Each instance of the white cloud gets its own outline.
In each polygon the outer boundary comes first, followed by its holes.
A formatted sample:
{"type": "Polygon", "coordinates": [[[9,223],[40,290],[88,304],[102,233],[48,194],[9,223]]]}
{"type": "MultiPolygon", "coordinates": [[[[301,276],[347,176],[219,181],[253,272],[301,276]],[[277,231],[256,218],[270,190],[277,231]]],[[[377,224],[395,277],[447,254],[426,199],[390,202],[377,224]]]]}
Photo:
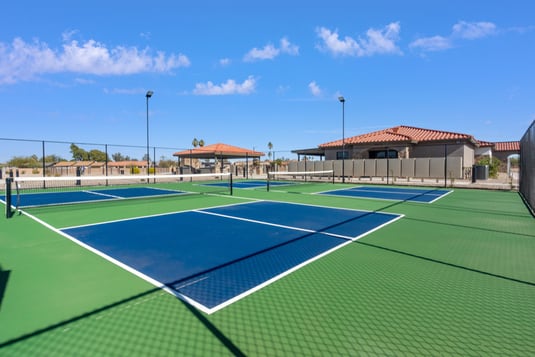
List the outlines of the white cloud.
{"type": "Polygon", "coordinates": [[[316,32],[318,36],[323,42],[317,46],[320,50],[328,52],[334,55],[363,57],[364,56],[370,56],[378,54],[402,54],[402,52],[396,44],[399,39],[400,26],[398,22],[388,24],[382,29],[368,29],[366,33],[366,37],[357,39],[347,36],[340,40],[337,30],[333,31],[324,27],[317,28],[316,32]]]}
{"type": "Polygon", "coordinates": [[[313,96],[320,96],[322,93],[321,89],[318,84],[314,81],[313,81],[308,84],[309,89],[313,96]]]}
{"type": "MultiPolygon", "coordinates": [[[[163,52],[158,52],[153,56],[149,48],[141,49],[134,47],[127,47],[119,46],[112,48],[94,40],[89,40],[81,44],[76,40],[65,41],[61,50],[56,50],[49,47],[47,43],[36,41],[29,43],[19,38],[15,38],[11,44],[0,43],[0,84],[13,83],[35,79],[39,75],[54,73],[63,73],[67,72],[97,75],[125,75],[146,72],[169,72],[176,68],[189,66],[191,61],[183,54],[176,54],[167,55],[163,52]]],[[[65,40],[71,37],[74,32],[63,34],[65,40]]]]}
{"type": "Polygon", "coordinates": [[[280,41],[280,48],[275,47],[273,44],[268,44],[261,49],[255,48],[251,49],[244,57],[244,62],[251,62],[261,60],[273,59],[278,56],[282,53],[292,55],[299,55],[299,47],[293,44],[286,38],[282,38],[280,41]]]}
{"type": "Polygon", "coordinates": [[[476,39],[488,36],[494,34],[496,31],[496,24],[489,22],[469,22],[461,21],[453,26],[452,35],[457,36],[464,39],[476,39]]]}
{"type": "Polygon", "coordinates": [[[282,53],[285,53],[290,55],[294,55],[294,56],[299,54],[299,48],[298,46],[293,44],[285,37],[280,40],[280,49],[282,53]]]}
{"type": "Polygon", "coordinates": [[[420,49],[424,51],[439,51],[451,48],[452,46],[450,39],[440,36],[432,36],[434,37],[420,38],[409,44],[409,48],[416,48],[420,49]]]}
{"type": "Polygon", "coordinates": [[[210,81],[203,83],[196,83],[193,93],[197,95],[224,95],[241,94],[245,95],[253,93],[255,90],[256,85],[256,81],[253,76],[249,76],[246,80],[244,80],[241,84],[232,79],[229,79],[225,82],[219,85],[212,84],[214,83],[210,81]]]}
{"type": "Polygon", "coordinates": [[[223,58],[219,60],[219,64],[224,67],[225,67],[231,64],[231,60],[228,58],[223,58]]]}
{"type": "Polygon", "coordinates": [[[256,48],[256,47],[251,50],[245,55],[244,60],[244,61],[249,62],[257,60],[261,60],[272,59],[279,55],[280,51],[279,49],[275,48],[272,44],[268,44],[261,49],[256,48]]]}
{"type": "Polygon", "coordinates": [[[419,38],[409,44],[409,48],[416,48],[425,52],[434,51],[440,51],[449,49],[453,47],[456,39],[472,40],[482,38],[496,33],[497,29],[496,25],[490,22],[470,22],[460,21],[454,25],[453,25],[451,34],[447,37],[441,36],[436,36],[419,38]]]}

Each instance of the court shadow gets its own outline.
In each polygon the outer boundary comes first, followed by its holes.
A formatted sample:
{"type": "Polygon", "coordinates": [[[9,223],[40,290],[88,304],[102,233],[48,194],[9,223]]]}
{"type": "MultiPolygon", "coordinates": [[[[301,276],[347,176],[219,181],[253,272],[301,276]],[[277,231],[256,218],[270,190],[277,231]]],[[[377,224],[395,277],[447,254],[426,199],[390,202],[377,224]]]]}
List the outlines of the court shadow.
{"type": "MultiPolygon", "coordinates": [[[[33,339],[48,334],[52,336],[58,335],[58,332],[62,332],[70,330],[78,322],[90,319],[101,319],[103,315],[110,316],[143,303],[156,297],[160,294],[168,294],[163,292],[161,288],[156,287],[143,292],[109,304],[93,310],[34,331],[11,339],[0,343],[0,351],[6,347],[21,343],[29,342],[33,339]]],[[[191,320],[202,324],[233,356],[245,356],[245,354],[215,325],[202,313],[189,304],[177,298],[177,302],[183,304],[194,318],[191,320]]],[[[137,320],[133,318],[127,321],[131,324],[145,324],[149,325],[163,323],[160,309],[162,309],[161,305],[155,304],[152,313],[140,315],[137,320]]],[[[47,355],[51,351],[46,351],[47,346],[51,347],[52,351],[57,352],[54,346],[37,343],[36,345],[39,349],[39,355],[47,355]]],[[[129,325],[124,325],[120,322],[110,322],[109,317],[105,319],[116,330],[122,330],[127,329],[129,325]]],[[[73,349],[68,353],[72,355],[77,355],[79,351],[78,347],[75,343],[71,348],[67,346],[70,343],[65,343],[63,348],[68,350],[73,349]]],[[[123,345],[125,341],[117,341],[117,347],[112,344],[108,346],[111,349],[128,347],[129,343],[136,343],[130,340],[124,347],[123,345]]],[[[9,271],[3,271],[1,276],[7,278],[9,271]]],[[[193,324],[190,328],[184,327],[185,330],[194,329],[193,324]]],[[[180,324],[188,324],[188,321],[181,321],[180,324]]],[[[88,336],[88,339],[99,338],[94,336],[88,336]]],[[[166,338],[174,340],[176,336],[166,338]]],[[[160,338],[164,339],[167,337],[163,336],[160,338]]],[[[200,346],[201,349],[206,346],[200,346]]],[[[209,346],[205,347],[209,350],[209,346]]]]}
{"type": "Polygon", "coordinates": [[[2,307],[2,303],[5,292],[7,288],[7,283],[9,278],[10,272],[9,270],[3,270],[1,266],[0,267],[0,311],[2,307]]]}

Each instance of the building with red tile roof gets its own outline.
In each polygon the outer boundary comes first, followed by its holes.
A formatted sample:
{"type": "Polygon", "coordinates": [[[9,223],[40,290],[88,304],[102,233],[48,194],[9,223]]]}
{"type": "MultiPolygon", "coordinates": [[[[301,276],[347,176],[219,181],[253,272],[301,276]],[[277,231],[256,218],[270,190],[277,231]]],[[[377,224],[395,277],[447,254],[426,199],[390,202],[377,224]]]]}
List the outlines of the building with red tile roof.
{"type": "Polygon", "coordinates": [[[467,167],[474,164],[474,154],[479,142],[472,135],[454,132],[427,129],[401,125],[386,129],[321,144],[317,147],[325,150],[325,158],[333,160],[344,158],[351,159],[400,158],[415,158],[444,157],[445,151],[450,156],[457,156],[463,158],[463,166],[467,167]]]}
{"type": "Polygon", "coordinates": [[[440,158],[445,156],[461,158],[463,167],[471,167],[479,156],[491,156],[496,155],[501,160],[506,160],[508,156],[521,153],[519,142],[503,142],[495,143],[476,140],[473,135],[461,133],[429,129],[402,125],[320,144],[318,148],[292,151],[300,155],[307,155],[324,156],[326,160],[353,159],[412,158],[440,158]]]}
{"type": "Polygon", "coordinates": [[[369,133],[338,140],[318,145],[320,148],[341,147],[343,140],[345,145],[374,144],[379,144],[383,146],[388,145],[426,143],[435,142],[462,141],[471,142],[475,145],[477,142],[472,135],[435,130],[425,129],[407,126],[398,126],[369,133]]]}

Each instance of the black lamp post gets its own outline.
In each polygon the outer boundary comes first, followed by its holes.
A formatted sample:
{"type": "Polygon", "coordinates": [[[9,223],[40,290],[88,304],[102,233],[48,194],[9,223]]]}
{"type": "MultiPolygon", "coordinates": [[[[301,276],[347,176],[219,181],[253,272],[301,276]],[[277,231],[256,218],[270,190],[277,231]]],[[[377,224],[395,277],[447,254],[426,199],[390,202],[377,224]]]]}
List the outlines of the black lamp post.
{"type": "Polygon", "coordinates": [[[345,97],[341,96],[337,98],[342,104],[342,182],[345,183],[345,97]]]}
{"type": "MultiPolygon", "coordinates": [[[[146,132],[147,136],[146,140],[147,146],[146,150],[148,151],[146,152],[147,158],[147,175],[151,174],[150,173],[150,166],[149,145],[149,98],[151,98],[154,93],[152,92],[154,91],[148,90],[146,94],[146,132]]],[[[148,178],[147,181],[148,183],[148,178]]]]}

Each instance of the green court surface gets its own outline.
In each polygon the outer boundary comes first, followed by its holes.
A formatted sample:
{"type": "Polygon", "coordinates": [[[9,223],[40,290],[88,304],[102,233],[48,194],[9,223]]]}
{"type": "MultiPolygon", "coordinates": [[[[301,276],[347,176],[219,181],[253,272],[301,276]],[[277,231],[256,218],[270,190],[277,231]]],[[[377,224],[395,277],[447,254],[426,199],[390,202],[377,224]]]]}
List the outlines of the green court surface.
{"type": "Polygon", "coordinates": [[[51,227],[58,228],[133,217],[259,200],[270,200],[403,214],[403,218],[317,260],[211,315],[207,315],[71,241],[26,215],[0,219],[0,356],[320,356],[332,355],[379,356],[535,356],[535,222],[517,193],[459,189],[431,204],[313,195],[309,193],[351,186],[339,184],[309,184],[286,192],[260,189],[234,190],[234,195],[206,195],[107,202],[31,209],[27,211],[51,227]]]}

